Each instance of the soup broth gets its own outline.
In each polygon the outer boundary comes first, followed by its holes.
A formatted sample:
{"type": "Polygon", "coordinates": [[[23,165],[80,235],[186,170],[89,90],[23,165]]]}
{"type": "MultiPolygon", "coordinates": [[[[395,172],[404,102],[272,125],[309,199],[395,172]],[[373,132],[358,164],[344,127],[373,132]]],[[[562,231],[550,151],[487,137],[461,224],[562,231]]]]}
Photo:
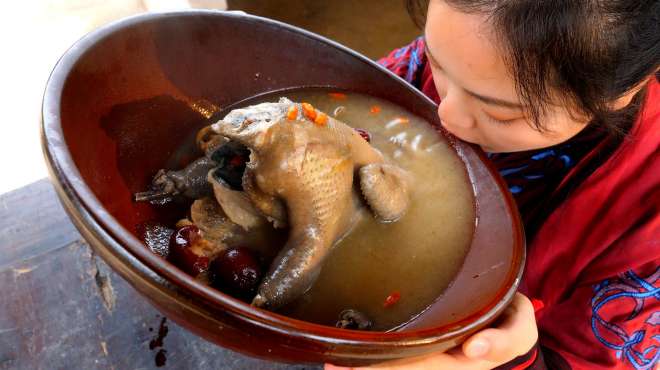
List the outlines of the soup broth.
{"type": "Polygon", "coordinates": [[[363,216],[348,234],[334,247],[313,287],[299,299],[280,310],[282,314],[302,320],[334,326],[342,310],[355,309],[366,315],[373,323],[372,330],[389,330],[408,322],[432,303],[448,286],[458,271],[470,244],[475,222],[475,215],[473,194],[464,166],[447,141],[427,122],[396,105],[381,99],[361,94],[317,88],[309,88],[260,96],[240,104],[242,106],[277,100],[283,96],[295,101],[308,102],[318,109],[355,128],[366,130],[370,136],[371,144],[393,163],[412,173],[411,204],[405,215],[396,222],[384,223],[377,221],[365,207],[363,216]]]}

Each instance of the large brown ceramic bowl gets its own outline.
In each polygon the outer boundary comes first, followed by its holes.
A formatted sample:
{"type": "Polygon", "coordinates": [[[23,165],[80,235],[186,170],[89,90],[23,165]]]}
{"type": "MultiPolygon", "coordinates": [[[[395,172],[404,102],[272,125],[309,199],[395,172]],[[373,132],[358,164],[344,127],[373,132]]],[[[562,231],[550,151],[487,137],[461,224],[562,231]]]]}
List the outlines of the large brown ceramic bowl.
{"type": "Polygon", "coordinates": [[[517,288],[524,261],[524,238],[515,206],[495,171],[486,164],[482,152],[460,141],[449,140],[464,163],[475,193],[477,216],[472,243],[459,274],[439,299],[413,322],[393,332],[362,332],[338,329],[299,321],[249,306],[196,281],[142,245],[136,225],[159,216],[150,205],[133,203],[130,194],[145,189],[152,175],[176,149],[207,121],[208,113],[254,95],[278,89],[302,86],[330,86],[374,95],[389,100],[438,125],[435,105],[412,87],[363,56],[316,35],[275,21],[246,15],[209,11],[181,12],[143,15],[119,21],[89,34],[67,51],[54,69],[46,88],[43,106],[43,146],[54,185],[69,215],[86,240],[103,259],[169,318],[213,343],[253,356],[285,362],[328,362],[347,365],[365,364],[445,350],[460,343],[467,336],[495,319],[511,300],[517,288]]]}

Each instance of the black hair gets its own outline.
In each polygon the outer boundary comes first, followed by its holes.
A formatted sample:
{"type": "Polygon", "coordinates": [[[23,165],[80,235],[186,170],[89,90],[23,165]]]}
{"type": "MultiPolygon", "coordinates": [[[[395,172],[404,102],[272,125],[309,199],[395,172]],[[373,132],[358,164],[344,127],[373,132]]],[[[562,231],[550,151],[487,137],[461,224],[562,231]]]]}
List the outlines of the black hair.
{"type": "MultiPolygon", "coordinates": [[[[503,48],[506,62],[513,75],[518,93],[523,103],[528,106],[528,113],[534,126],[541,130],[545,129],[540,119],[555,96],[555,91],[560,93],[561,102],[567,106],[572,113],[584,114],[610,131],[620,132],[631,123],[631,106],[641,101],[637,96],[629,106],[619,111],[612,110],[612,102],[644,83],[649,77],[659,79],[660,53],[660,0],[443,0],[450,6],[464,13],[487,15],[494,28],[497,37],[503,41],[499,46],[503,48]]],[[[423,26],[429,0],[406,0],[407,9],[418,26],[423,26]]],[[[642,95],[646,89],[641,89],[638,95],[642,95]]]]}

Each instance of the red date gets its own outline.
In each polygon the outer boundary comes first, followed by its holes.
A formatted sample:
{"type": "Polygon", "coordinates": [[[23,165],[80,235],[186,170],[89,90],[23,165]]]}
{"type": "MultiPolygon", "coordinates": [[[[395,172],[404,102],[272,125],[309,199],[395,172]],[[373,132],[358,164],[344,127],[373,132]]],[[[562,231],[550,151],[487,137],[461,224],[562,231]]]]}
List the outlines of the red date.
{"type": "Polygon", "coordinates": [[[208,270],[209,264],[209,260],[206,256],[195,253],[196,249],[192,247],[203,239],[202,238],[199,230],[194,224],[180,228],[172,234],[170,239],[169,254],[168,259],[191,276],[195,277],[201,273],[208,270]]]}
{"type": "Polygon", "coordinates": [[[243,247],[225,249],[218,257],[211,262],[209,269],[209,277],[212,285],[218,289],[237,298],[248,300],[251,299],[262,277],[262,270],[254,254],[250,249],[243,247]]]}

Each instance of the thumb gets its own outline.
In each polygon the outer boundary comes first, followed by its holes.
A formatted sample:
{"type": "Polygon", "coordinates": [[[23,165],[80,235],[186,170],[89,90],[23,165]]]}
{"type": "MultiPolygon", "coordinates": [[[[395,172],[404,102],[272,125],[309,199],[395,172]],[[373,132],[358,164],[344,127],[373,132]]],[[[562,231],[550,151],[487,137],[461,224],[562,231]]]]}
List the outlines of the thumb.
{"type": "Polygon", "coordinates": [[[498,327],[486,329],[474,335],[465,342],[462,347],[464,355],[469,358],[490,361],[500,363],[509,361],[528,352],[534,345],[538,338],[533,306],[529,300],[523,295],[518,293],[514,298],[513,302],[503,313],[503,320],[498,327]]]}

